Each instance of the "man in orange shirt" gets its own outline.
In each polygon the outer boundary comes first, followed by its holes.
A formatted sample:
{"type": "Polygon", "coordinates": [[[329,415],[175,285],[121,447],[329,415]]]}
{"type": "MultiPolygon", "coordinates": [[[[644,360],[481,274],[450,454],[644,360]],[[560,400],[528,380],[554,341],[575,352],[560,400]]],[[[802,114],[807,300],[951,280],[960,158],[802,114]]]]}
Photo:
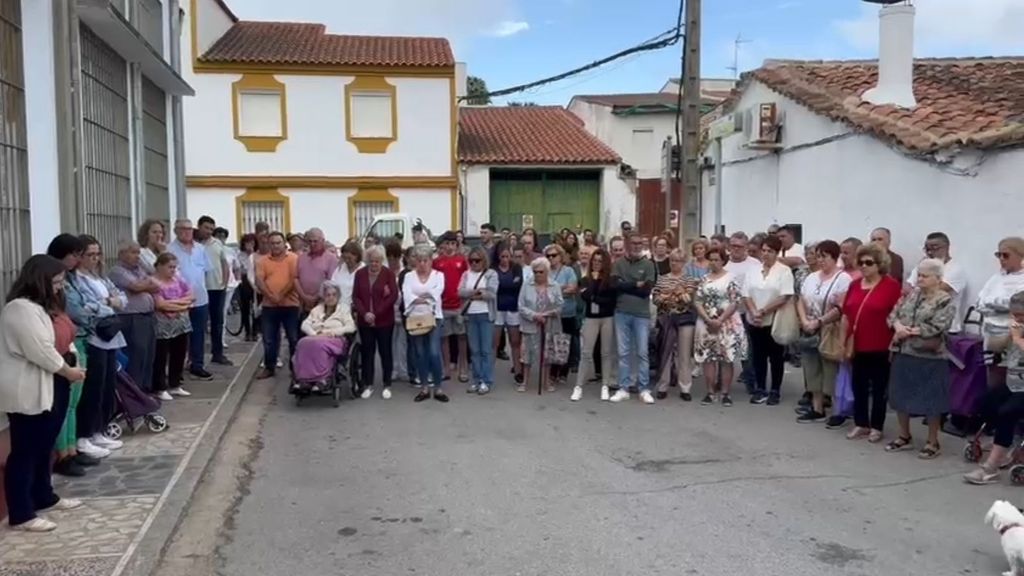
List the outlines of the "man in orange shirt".
{"type": "Polygon", "coordinates": [[[285,237],[281,232],[271,232],[268,236],[270,253],[256,261],[255,274],[256,286],[262,298],[261,328],[265,351],[264,367],[257,376],[257,380],[274,377],[280,346],[280,332],[283,327],[289,346],[289,358],[293,356],[298,338],[300,302],[296,287],[298,256],[294,253],[289,253],[285,237]]]}

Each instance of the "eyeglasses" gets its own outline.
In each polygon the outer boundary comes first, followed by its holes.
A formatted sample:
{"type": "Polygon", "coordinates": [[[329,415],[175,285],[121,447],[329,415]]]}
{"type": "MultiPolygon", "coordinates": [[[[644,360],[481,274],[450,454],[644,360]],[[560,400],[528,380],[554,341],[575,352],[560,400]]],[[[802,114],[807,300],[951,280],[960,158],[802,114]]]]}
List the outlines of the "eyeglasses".
{"type": "Polygon", "coordinates": [[[748,248],[746,244],[730,244],[729,247],[731,249],[744,249],[748,248]]]}
{"type": "Polygon", "coordinates": [[[552,259],[560,256],[560,254],[556,253],[550,253],[546,254],[546,256],[547,258],[552,259]]]}
{"type": "Polygon", "coordinates": [[[1011,253],[1007,252],[998,251],[994,253],[995,257],[1001,259],[1008,259],[1011,257],[1011,253]]]}
{"type": "Polygon", "coordinates": [[[480,263],[482,260],[479,258],[471,258],[469,259],[470,263],[480,263]]]}
{"type": "Polygon", "coordinates": [[[859,261],[859,265],[862,267],[868,267],[875,266],[876,262],[874,260],[868,259],[864,259],[859,261]]]}

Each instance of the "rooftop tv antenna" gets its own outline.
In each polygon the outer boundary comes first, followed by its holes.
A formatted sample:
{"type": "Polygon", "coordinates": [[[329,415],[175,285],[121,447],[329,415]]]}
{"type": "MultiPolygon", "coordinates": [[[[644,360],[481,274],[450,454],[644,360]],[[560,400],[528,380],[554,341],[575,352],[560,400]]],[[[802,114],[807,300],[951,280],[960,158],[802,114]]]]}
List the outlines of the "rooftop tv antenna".
{"type": "Polygon", "coordinates": [[[741,44],[751,43],[753,41],[742,38],[742,33],[739,33],[734,41],[734,52],[733,65],[725,68],[732,71],[735,79],[738,79],[739,72],[739,55],[741,44]]]}

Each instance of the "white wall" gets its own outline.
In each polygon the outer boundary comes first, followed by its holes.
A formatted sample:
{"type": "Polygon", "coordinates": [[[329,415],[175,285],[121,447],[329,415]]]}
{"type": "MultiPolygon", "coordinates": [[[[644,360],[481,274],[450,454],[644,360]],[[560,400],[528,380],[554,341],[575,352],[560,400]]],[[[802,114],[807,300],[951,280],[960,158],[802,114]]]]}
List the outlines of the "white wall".
{"type": "Polygon", "coordinates": [[[286,88],[288,138],[272,153],[250,153],[234,137],[232,103],[232,84],[241,77],[234,74],[189,74],[185,75],[196,91],[196,96],[185,101],[184,108],[188,171],[190,175],[248,175],[387,176],[450,176],[452,168],[451,145],[451,100],[449,78],[387,78],[388,82],[397,87],[398,137],[385,154],[361,154],[346,138],[344,88],[352,80],[352,76],[282,75],[275,76],[286,88]]]}
{"type": "Polygon", "coordinates": [[[24,77],[26,96],[27,144],[30,152],[28,158],[31,240],[33,252],[44,252],[52,238],[61,232],[59,201],[59,177],[54,56],[53,5],[51,0],[22,0],[22,33],[24,60],[24,77]]]}
{"type": "MultiPolygon", "coordinates": [[[[1024,193],[1019,172],[1024,164],[1024,151],[989,152],[973,176],[956,175],[949,169],[907,157],[870,135],[851,135],[826,144],[776,155],[741,150],[742,135],[733,135],[723,143],[726,164],[723,169],[723,218],[728,232],[764,230],[771,223],[799,223],[804,225],[804,237],[808,242],[829,238],[839,241],[851,235],[866,240],[873,228],[883,226],[893,231],[893,249],[905,258],[908,270],[922,258],[922,248],[926,234],[940,230],[951,237],[953,255],[968,269],[971,295],[999,268],[992,255],[1000,238],[1021,233],[1017,215],[1024,213],[1024,193]],[[728,163],[745,157],[758,157],[751,162],[728,163]]],[[[784,146],[810,142],[850,131],[847,126],[822,119],[783,97],[776,97],[787,113],[784,146]]],[[[715,188],[705,186],[705,233],[712,232],[715,188]]],[[[773,94],[762,86],[740,102],[741,107],[773,94]]],[[[966,152],[959,160],[959,168],[978,159],[980,155],[966,152]]]]}
{"type": "Polygon", "coordinates": [[[612,108],[575,99],[570,105],[569,110],[583,120],[585,129],[617,152],[625,162],[637,170],[639,178],[661,178],[661,169],[662,144],[668,136],[675,139],[675,115],[671,113],[643,114],[628,116],[617,116],[611,113],[612,108]],[[645,147],[634,140],[634,130],[651,130],[654,134],[645,147]]]}
{"type": "MultiPolygon", "coordinates": [[[[636,209],[636,196],[629,186],[617,176],[618,171],[616,167],[607,167],[602,170],[600,186],[600,219],[599,232],[608,236],[616,233],[622,220],[635,221],[636,209]]],[[[467,234],[477,234],[480,225],[491,220],[489,201],[490,196],[489,179],[491,166],[472,165],[466,167],[461,183],[463,192],[466,198],[465,230],[467,234]]],[[[544,167],[537,167],[539,171],[544,167]]]]}
{"type": "MultiPolygon", "coordinates": [[[[329,241],[339,245],[351,235],[349,228],[348,201],[351,196],[357,193],[357,189],[345,188],[334,189],[282,188],[278,192],[289,198],[291,228],[282,232],[300,232],[315,227],[321,228],[329,241]]],[[[398,211],[420,218],[435,234],[449,229],[451,221],[451,190],[445,189],[391,188],[390,193],[398,198],[398,211]]],[[[195,222],[201,215],[209,215],[221,226],[227,228],[235,241],[239,236],[236,206],[236,198],[244,194],[246,189],[236,188],[189,188],[188,193],[188,204],[189,218],[195,222]]]]}
{"type": "MultiPolygon", "coordinates": [[[[194,0],[197,11],[196,17],[197,57],[206,52],[234,23],[231,19],[214,0],[194,0]]],[[[189,11],[193,3],[191,0],[181,0],[181,8],[187,12],[183,27],[182,67],[191,69],[192,54],[191,27],[189,19],[192,15],[189,11]]]]}

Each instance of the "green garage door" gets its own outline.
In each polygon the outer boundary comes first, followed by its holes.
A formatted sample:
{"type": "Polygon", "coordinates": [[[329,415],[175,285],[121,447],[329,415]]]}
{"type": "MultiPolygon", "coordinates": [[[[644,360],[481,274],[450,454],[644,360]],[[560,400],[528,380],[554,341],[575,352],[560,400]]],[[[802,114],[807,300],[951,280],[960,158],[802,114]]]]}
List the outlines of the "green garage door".
{"type": "Polygon", "coordinates": [[[532,220],[532,226],[542,233],[550,233],[564,228],[577,229],[598,229],[600,215],[600,171],[514,171],[492,170],[490,176],[490,220],[499,229],[506,227],[519,232],[532,220]]]}

